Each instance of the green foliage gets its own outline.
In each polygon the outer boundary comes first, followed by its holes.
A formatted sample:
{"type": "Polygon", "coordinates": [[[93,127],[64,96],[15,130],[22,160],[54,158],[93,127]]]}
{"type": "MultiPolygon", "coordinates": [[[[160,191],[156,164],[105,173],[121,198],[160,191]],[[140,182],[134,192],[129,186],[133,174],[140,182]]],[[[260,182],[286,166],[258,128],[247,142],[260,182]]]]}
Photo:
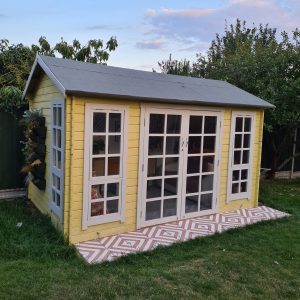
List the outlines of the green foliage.
{"type": "Polygon", "coordinates": [[[15,114],[23,108],[24,108],[24,101],[21,100],[21,92],[19,88],[12,86],[6,86],[2,88],[0,88],[0,111],[8,112],[14,114],[15,114]]]}
{"type": "Polygon", "coordinates": [[[45,37],[43,36],[39,38],[38,45],[33,44],[29,47],[22,44],[10,44],[8,40],[4,39],[0,40],[0,111],[4,111],[16,114],[27,106],[27,100],[21,100],[21,92],[24,88],[31,69],[32,65],[37,54],[52,56],[61,56],[64,58],[93,63],[106,63],[109,58],[110,52],[114,51],[118,46],[116,37],[112,37],[104,44],[102,40],[98,39],[89,40],[86,45],[82,45],[76,38],[70,45],[62,38],[60,42],[53,46],[52,47],[45,37]]]}
{"type": "Polygon", "coordinates": [[[224,80],[245,90],[275,105],[276,109],[266,111],[265,118],[265,126],[266,132],[273,146],[273,150],[274,162],[272,168],[275,170],[280,163],[276,161],[288,144],[291,148],[295,128],[300,127],[300,31],[296,28],[290,37],[286,32],[282,32],[279,40],[276,29],[261,25],[248,28],[245,21],[237,20],[235,25],[226,26],[224,34],[221,36],[217,34],[206,54],[198,54],[196,62],[192,63],[188,61],[164,61],[159,64],[163,72],[173,74],[186,75],[213,79],[224,80]],[[276,136],[279,130],[284,131],[287,138],[283,141],[277,141],[276,136]],[[177,68],[173,68],[174,64],[177,68]]]}

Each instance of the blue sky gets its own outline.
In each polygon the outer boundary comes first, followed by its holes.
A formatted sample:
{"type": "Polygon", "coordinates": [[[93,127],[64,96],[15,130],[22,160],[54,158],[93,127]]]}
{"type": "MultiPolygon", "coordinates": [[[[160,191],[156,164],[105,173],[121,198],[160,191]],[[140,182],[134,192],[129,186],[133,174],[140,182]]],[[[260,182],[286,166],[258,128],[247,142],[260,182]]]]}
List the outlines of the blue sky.
{"type": "Polygon", "coordinates": [[[35,1],[31,0],[21,1],[12,0],[0,2],[0,38],[7,38],[13,43],[22,43],[28,45],[36,43],[41,35],[45,36],[53,45],[62,37],[70,43],[75,37],[83,43],[92,38],[100,38],[105,41],[111,36],[116,36],[120,47],[112,54],[108,64],[110,65],[147,70],[158,69],[157,62],[167,58],[171,52],[176,59],[186,58],[196,60],[196,53],[205,52],[217,32],[222,33],[224,29],[226,19],[229,24],[234,22],[236,18],[244,19],[251,24],[267,23],[273,27],[290,32],[297,27],[300,28],[300,0],[213,0],[207,1],[185,0],[160,1],[156,0],[116,0],[104,1],[88,0],[82,1],[72,0],[35,1]]]}

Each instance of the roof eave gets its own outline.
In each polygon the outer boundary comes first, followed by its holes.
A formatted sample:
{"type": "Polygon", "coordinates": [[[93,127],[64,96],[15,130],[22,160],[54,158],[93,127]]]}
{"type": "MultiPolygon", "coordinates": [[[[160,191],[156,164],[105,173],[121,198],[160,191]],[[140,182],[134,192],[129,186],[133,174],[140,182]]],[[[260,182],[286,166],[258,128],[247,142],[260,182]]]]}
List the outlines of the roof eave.
{"type": "Polygon", "coordinates": [[[65,95],[66,90],[65,89],[61,82],[60,82],[50,69],[44,62],[41,57],[37,54],[29,76],[26,83],[24,90],[21,97],[22,99],[23,100],[26,96],[30,87],[31,82],[34,75],[38,66],[40,66],[42,69],[50,79],[55,85],[62,94],[65,95]]]}
{"type": "Polygon", "coordinates": [[[98,93],[94,92],[94,93],[84,91],[74,90],[65,90],[65,94],[67,95],[96,97],[100,97],[114,99],[118,99],[139,100],[149,102],[158,102],[177,103],[188,104],[213,106],[240,107],[247,107],[265,109],[270,109],[275,108],[275,106],[265,101],[266,105],[253,105],[241,104],[229,103],[225,103],[206,101],[205,100],[201,101],[191,100],[191,101],[176,99],[156,98],[144,97],[128,95],[113,94],[103,93],[98,93]]]}

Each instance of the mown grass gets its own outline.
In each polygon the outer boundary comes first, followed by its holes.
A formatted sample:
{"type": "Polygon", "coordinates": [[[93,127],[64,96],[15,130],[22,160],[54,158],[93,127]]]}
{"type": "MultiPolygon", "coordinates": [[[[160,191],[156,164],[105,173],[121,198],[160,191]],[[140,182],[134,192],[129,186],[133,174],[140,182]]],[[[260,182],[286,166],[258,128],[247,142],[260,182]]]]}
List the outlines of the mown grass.
{"type": "Polygon", "coordinates": [[[276,181],[274,182],[263,182],[261,186],[260,201],[269,206],[286,211],[293,215],[289,218],[256,224],[246,228],[232,230],[222,234],[198,239],[164,248],[160,248],[150,253],[143,253],[122,258],[115,262],[90,266],[77,256],[75,250],[64,243],[63,237],[55,231],[48,218],[41,215],[33,210],[22,200],[0,202],[0,299],[170,299],[293,299],[300,299],[300,181],[276,181]],[[18,222],[24,223],[20,229],[15,226],[18,222]]]}

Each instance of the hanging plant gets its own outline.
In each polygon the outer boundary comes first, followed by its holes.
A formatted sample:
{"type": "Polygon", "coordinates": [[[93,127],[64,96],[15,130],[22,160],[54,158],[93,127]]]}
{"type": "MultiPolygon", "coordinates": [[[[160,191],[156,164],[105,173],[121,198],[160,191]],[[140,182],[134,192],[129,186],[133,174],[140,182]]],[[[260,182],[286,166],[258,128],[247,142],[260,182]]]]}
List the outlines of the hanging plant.
{"type": "Polygon", "coordinates": [[[46,165],[45,161],[46,151],[46,147],[45,142],[47,130],[45,126],[45,117],[42,116],[42,111],[37,109],[31,109],[25,112],[23,118],[21,122],[25,129],[25,141],[23,142],[24,146],[23,150],[22,150],[25,157],[25,165],[20,172],[27,173],[26,183],[33,182],[39,189],[44,190],[46,186],[45,175],[46,165]]]}

